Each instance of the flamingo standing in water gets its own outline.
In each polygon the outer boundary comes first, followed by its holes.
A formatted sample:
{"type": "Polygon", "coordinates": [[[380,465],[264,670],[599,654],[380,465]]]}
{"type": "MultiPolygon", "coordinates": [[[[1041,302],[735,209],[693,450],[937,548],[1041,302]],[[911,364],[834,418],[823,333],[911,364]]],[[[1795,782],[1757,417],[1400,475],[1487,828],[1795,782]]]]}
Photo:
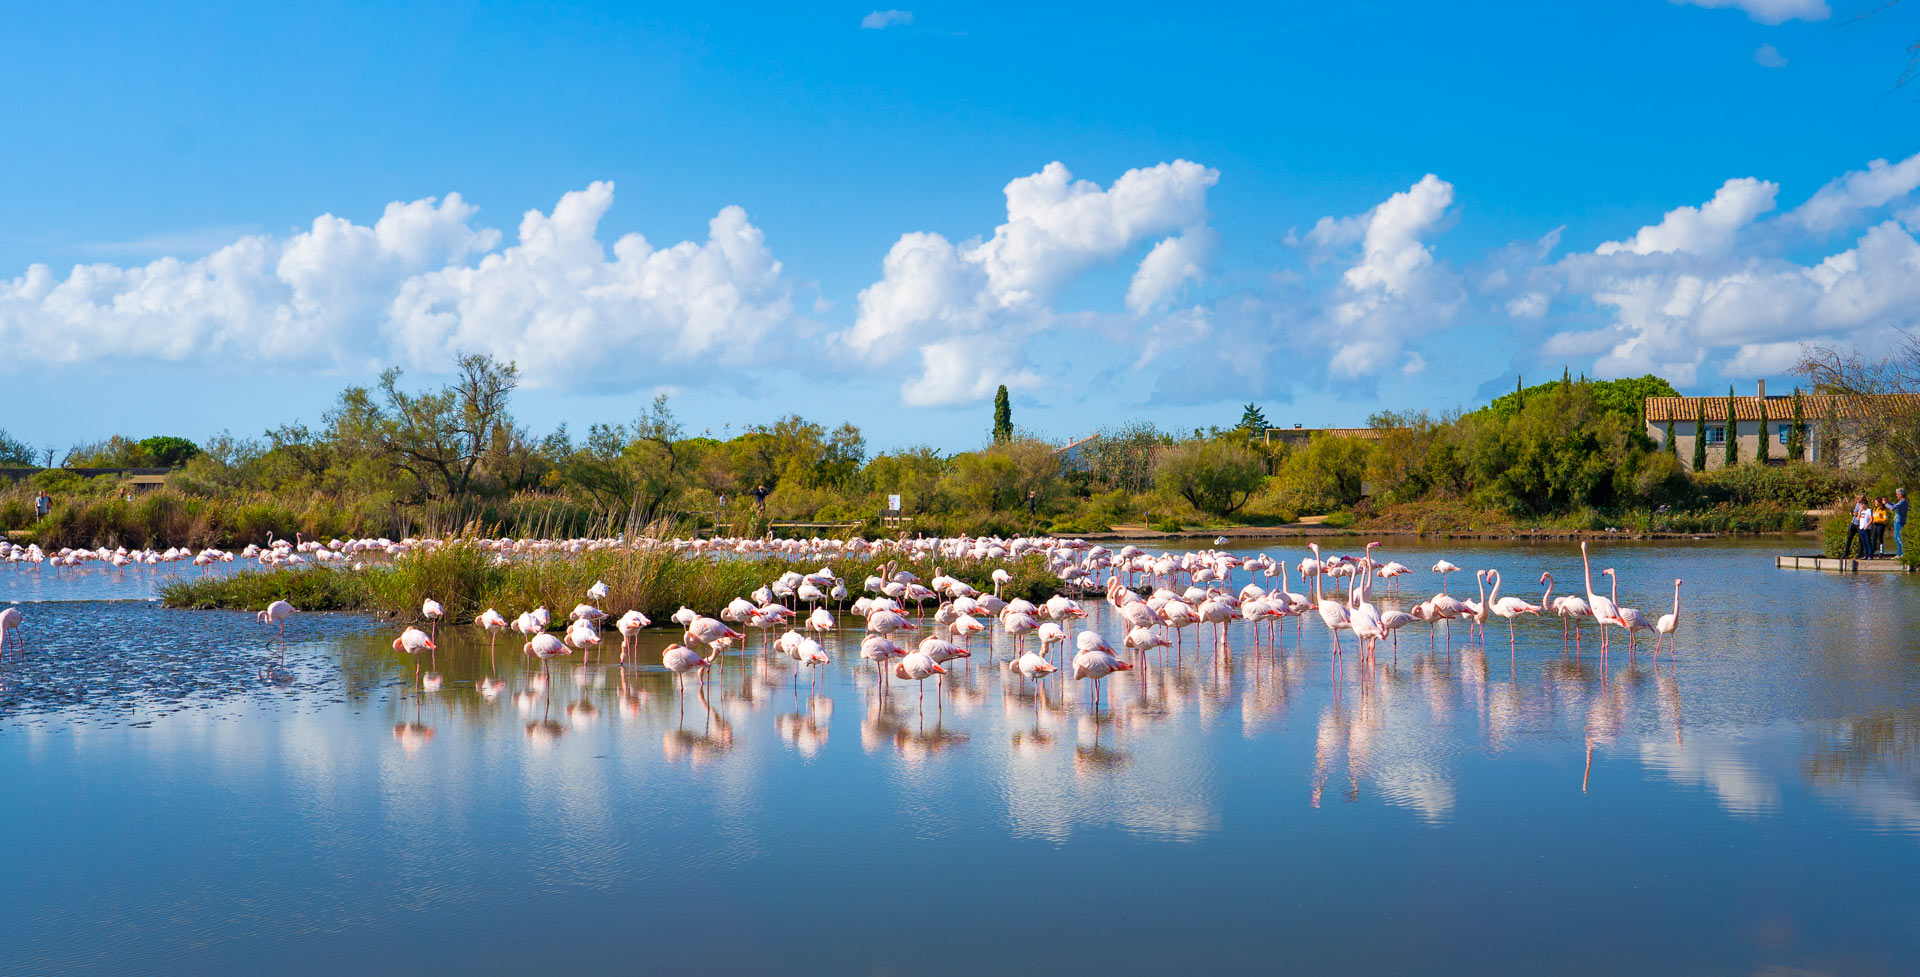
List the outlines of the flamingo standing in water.
{"type": "Polygon", "coordinates": [[[1603,656],[1607,652],[1609,645],[1606,626],[1610,624],[1626,627],[1625,622],[1620,619],[1617,604],[1612,600],[1595,592],[1592,587],[1590,560],[1587,542],[1582,541],[1581,546],[1589,612],[1599,626],[1601,631],[1603,656]]]}
{"type": "Polygon", "coordinates": [[[684,686],[683,675],[690,670],[696,670],[702,685],[712,661],[680,644],[674,643],[669,645],[663,650],[662,659],[663,665],[675,674],[676,687],[683,690],[684,686]]]}
{"type": "Polygon", "coordinates": [[[415,657],[416,665],[416,682],[419,676],[419,667],[418,654],[434,651],[436,646],[429,634],[409,625],[392,643],[394,650],[407,652],[415,657]]]}
{"type": "Polygon", "coordinates": [[[1073,677],[1076,681],[1086,679],[1093,680],[1094,708],[1098,710],[1100,699],[1100,681],[1114,672],[1131,670],[1133,665],[1118,658],[1104,638],[1094,631],[1082,631],[1075,640],[1080,650],[1073,660],[1073,677]]]}
{"type": "Polygon", "coordinates": [[[421,616],[430,623],[430,637],[437,638],[437,623],[444,615],[444,607],[438,602],[430,598],[424,601],[422,605],[421,616]]]}
{"type": "Polygon", "coordinates": [[[1672,637],[1677,630],[1679,624],[1681,579],[1677,578],[1674,582],[1674,603],[1672,612],[1661,616],[1655,624],[1656,640],[1654,651],[1656,663],[1661,639],[1667,640],[1670,659],[1674,653],[1672,637]]]}
{"type": "Polygon", "coordinates": [[[296,612],[296,608],[284,599],[274,601],[264,610],[258,613],[257,618],[261,624],[272,624],[278,627],[280,641],[284,642],[285,638],[284,632],[285,622],[296,612]]]}
{"type": "Polygon", "coordinates": [[[637,646],[639,632],[651,624],[650,620],[636,610],[628,610],[616,621],[616,628],[622,636],[620,659],[623,664],[626,662],[630,646],[637,646]]]}
{"type": "Polygon", "coordinates": [[[1447,575],[1453,572],[1458,572],[1460,568],[1448,561],[1442,559],[1433,566],[1433,572],[1440,574],[1442,581],[1442,593],[1445,595],[1447,583],[1446,579],[1447,575]]]}
{"type": "MultiPolygon", "coordinates": [[[[1314,601],[1317,611],[1332,634],[1335,645],[1335,658],[1339,657],[1342,653],[1339,635],[1339,630],[1351,627],[1348,609],[1339,601],[1329,602],[1325,600],[1321,582],[1324,572],[1314,573],[1314,601]]],[[[1314,563],[1320,564],[1320,550],[1317,543],[1310,543],[1309,547],[1314,553],[1314,563]]]]}
{"type": "Polygon", "coordinates": [[[929,677],[946,674],[948,670],[923,651],[915,651],[904,656],[893,664],[893,672],[896,677],[917,682],[920,690],[919,699],[922,711],[924,707],[924,680],[929,677]]]}
{"type": "Polygon", "coordinates": [[[8,607],[0,611],[0,656],[4,656],[7,642],[10,637],[15,647],[16,655],[25,655],[21,648],[22,642],[17,632],[23,621],[23,613],[16,607],[8,607]]]}
{"type": "Polygon", "coordinates": [[[1506,619],[1510,630],[1510,649],[1516,642],[1513,620],[1520,614],[1537,614],[1542,608],[1537,605],[1533,605],[1520,598],[1511,596],[1498,597],[1500,582],[1500,573],[1496,570],[1488,571],[1494,581],[1494,598],[1490,600],[1491,612],[1506,619]]]}
{"type": "Polygon", "coordinates": [[[1570,623],[1573,631],[1572,635],[1577,647],[1580,639],[1578,621],[1581,617],[1591,617],[1591,611],[1586,601],[1578,596],[1570,594],[1557,598],[1551,598],[1554,581],[1550,572],[1543,572],[1541,582],[1548,584],[1542,603],[1563,619],[1563,644],[1568,635],[1568,627],[1570,623]]]}
{"type": "Polygon", "coordinates": [[[489,633],[490,641],[490,663],[495,663],[495,650],[498,634],[508,628],[509,622],[495,608],[490,608],[476,617],[475,624],[489,633]]]}
{"type": "Polygon", "coordinates": [[[1617,600],[1617,572],[1612,568],[1603,569],[1603,574],[1609,576],[1612,582],[1612,596],[1615,606],[1619,625],[1628,633],[1630,658],[1636,650],[1637,631],[1655,632],[1655,625],[1643,613],[1636,609],[1619,606],[1617,600]]]}

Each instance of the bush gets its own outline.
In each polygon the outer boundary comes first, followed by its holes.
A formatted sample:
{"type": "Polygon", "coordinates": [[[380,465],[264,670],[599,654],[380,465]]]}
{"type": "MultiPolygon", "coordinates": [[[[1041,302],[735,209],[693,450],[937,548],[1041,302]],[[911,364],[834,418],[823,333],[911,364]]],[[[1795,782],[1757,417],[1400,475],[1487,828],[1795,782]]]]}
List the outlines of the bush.
{"type": "Polygon", "coordinates": [[[1154,531],[1166,533],[1176,533],[1181,531],[1183,527],[1181,520],[1173,516],[1166,516],[1155,522],[1150,526],[1154,531]]]}
{"type": "Polygon", "coordinates": [[[1818,465],[1798,463],[1780,466],[1741,465],[1700,474],[1694,479],[1701,501],[1711,504],[1724,503],[1772,503],[1803,509],[1823,508],[1860,491],[1862,479],[1857,473],[1818,465]]]}
{"type": "Polygon", "coordinates": [[[1850,514],[1844,511],[1838,511],[1823,518],[1820,525],[1823,555],[1830,558],[1839,558],[1846,543],[1850,514]]]}
{"type": "Polygon", "coordinates": [[[1265,463],[1242,442],[1229,437],[1214,440],[1185,442],[1165,452],[1156,466],[1156,486],[1164,493],[1184,499],[1196,509],[1217,516],[1227,516],[1242,508],[1266,481],[1265,463]]]}
{"type": "Polygon", "coordinates": [[[1354,512],[1343,510],[1328,515],[1322,524],[1332,528],[1347,528],[1352,526],[1356,520],[1354,512]]]}

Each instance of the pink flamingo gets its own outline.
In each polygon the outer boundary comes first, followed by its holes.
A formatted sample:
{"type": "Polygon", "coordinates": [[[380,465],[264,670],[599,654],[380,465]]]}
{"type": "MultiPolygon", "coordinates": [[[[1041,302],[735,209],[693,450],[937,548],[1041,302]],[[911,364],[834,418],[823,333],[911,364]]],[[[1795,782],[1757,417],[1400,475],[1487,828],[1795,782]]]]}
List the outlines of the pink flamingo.
{"type": "Polygon", "coordinates": [[[1667,639],[1670,660],[1674,654],[1673,637],[1679,625],[1681,579],[1676,578],[1674,585],[1674,600],[1672,612],[1661,616],[1655,624],[1656,638],[1654,653],[1656,662],[1661,639],[1667,639]]]}

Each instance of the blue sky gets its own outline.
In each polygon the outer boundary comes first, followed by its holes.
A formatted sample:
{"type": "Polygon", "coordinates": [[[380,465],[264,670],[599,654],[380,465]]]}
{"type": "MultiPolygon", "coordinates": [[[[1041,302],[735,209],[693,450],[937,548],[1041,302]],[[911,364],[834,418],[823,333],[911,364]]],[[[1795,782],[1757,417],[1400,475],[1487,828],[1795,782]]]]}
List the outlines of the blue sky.
{"type": "Polygon", "coordinates": [[[1920,91],[1893,89],[1920,14],[1832,0],[1645,1],[1602,4],[1270,4],[1214,7],[913,5],[898,11],[807,6],[351,5],[304,11],[208,5],[184,13],[142,5],[46,5],[14,12],[1,78],[18,97],[3,119],[11,178],[0,185],[0,371],[14,398],[0,426],[56,447],[109,434],[252,434],[294,417],[315,422],[339,388],[395,362],[424,384],[462,348],[515,358],[528,373],[518,413],[534,431],[624,417],[665,389],[689,428],[723,433],[788,412],[862,425],[875,449],[925,442],[956,451],[984,440],[993,384],[1010,383],[1020,425],[1062,439],[1137,417],[1172,428],[1231,422],[1253,400],[1277,423],[1355,424],[1377,409],[1469,407],[1523,376],[1660,372],[1699,393],[1784,375],[1801,340],[1880,345],[1920,317],[1920,91]]]}

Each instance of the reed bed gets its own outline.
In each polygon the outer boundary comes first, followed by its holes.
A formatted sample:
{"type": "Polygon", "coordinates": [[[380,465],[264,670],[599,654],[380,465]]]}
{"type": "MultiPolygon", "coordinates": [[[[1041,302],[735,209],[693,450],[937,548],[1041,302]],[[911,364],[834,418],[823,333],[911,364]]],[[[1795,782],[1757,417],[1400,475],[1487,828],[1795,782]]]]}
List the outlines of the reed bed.
{"type": "MultiPolygon", "coordinates": [[[[499,563],[479,547],[457,542],[430,551],[405,554],[392,563],[359,569],[316,567],[292,570],[264,570],[168,581],[160,589],[164,606],[182,608],[260,610],[274,599],[285,599],[303,611],[338,610],[364,611],[413,620],[429,597],[445,605],[448,621],[468,621],[490,606],[509,616],[541,605],[551,609],[557,627],[595,582],[605,582],[611,593],[599,606],[614,615],[633,608],[660,622],[684,605],[709,616],[789,571],[809,574],[825,566],[845,580],[851,597],[861,595],[866,577],[878,574],[891,559],[843,556],[805,561],[675,553],[667,550],[602,549],[577,555],[548,555],[499,563]]],[[[991,571],[1004,567],[1014,578],[1001,595],[1039,601],[1059,591],[1060,583],[1039,554],[1030,554],[1016,561],[898,559],[898,567],[928,581],[941,572],[991,593],[991,571]]]]}

